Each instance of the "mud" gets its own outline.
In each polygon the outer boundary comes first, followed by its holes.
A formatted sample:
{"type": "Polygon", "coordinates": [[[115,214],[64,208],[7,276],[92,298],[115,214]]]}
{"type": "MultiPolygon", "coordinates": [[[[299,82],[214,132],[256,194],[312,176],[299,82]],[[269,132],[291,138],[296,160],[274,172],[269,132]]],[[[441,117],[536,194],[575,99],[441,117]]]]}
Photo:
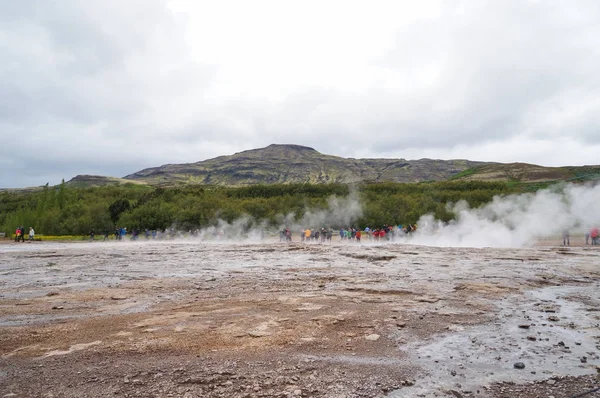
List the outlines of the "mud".
{"type": "Polygon", "coordinates": [[[600,361],[600,251],[594,247],[567,248],[544,245],[522,249],[441,248],[400,244],[304,244],[167,241],[159,242],[79,243],[64,244],[39,242],[0,245],[0,397],[432,397],[436,396],[473,397],[570,397],[597,386],[600,361]]]}

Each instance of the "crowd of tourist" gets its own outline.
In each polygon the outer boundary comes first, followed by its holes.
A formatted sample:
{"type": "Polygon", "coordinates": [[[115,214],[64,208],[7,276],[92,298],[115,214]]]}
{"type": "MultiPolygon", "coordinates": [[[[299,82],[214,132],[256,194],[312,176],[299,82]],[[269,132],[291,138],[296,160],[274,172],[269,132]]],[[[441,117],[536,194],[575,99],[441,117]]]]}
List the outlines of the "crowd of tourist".
{"type": "MultiPolygon", "coordinates": [[[[381,241],[391,241],[411,234],[417,231],[417,224],[406,224],[404,225],[387,225],[377,228],[366,227],[361,229],[354,226],[350,227],[343,227],[338,230],[330,227],[312,228],[305,228],[299,231],[299,241],[304,242],[311,242],[324,243],[331,242],[334,237],[342,242],[381,241]]],[[[164,230],[134,228],[129,230],[125,227],[116,227],[112,233],[115,241],[131,240],[135,241],[141,238],[145,240],[170,240],[178,238],[196,238],[214,240],[219,240],[227,238],[227,234],[222,228],[212,228],[209,234],[203,230],[191,230],[187,232],[182,232],[172,227],[164,230]]],[[[21,226],[16,228],[14,238],[15,242],[25,242],[25,234],[29,235],[27,241],[34,241],[36,232],[32,226],[27,230],[21,226]]],[[[600,245],[599,227],[592,227],[585,232],[585,245],[600,245]]],[[[292,228],[286,227],[279,231],[279,240],[284,243],[293,241],[292,228]]],[[[570,247],[571,239],[570,231],[565,229],[562,234],[562,244],[570,247]]],[[[89,234],[90,241],[96,241],[96,232],[92,229],[89,234]]],[[[109,240],[111,235],[108,230],[104,230],[103,241],[109,240]]],[[[260,238],[264,238],[264,231],[260,231],[260,238]]],[[[234,234],[239,237],[239,233],[234,234]]]]}

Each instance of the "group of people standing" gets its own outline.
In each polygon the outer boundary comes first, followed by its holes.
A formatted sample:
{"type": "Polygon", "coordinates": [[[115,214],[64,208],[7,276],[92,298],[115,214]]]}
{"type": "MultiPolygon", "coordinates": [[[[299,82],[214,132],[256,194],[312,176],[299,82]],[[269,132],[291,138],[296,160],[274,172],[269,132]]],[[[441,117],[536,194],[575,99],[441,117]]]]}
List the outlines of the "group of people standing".
{"type": "MultiPolygon", "coordinates": [[[[600,231],[598,227],[592,227],[589,231],[585,233],[585,245],[589,245],[591,242],[591,245],[598,245],[600,242],[600,231]]],[[[568,229],[565,229],[562,234],[562,238],[563,246],[570,246],[570,239],[571,235],[568,229]]]]}
{"type": "MultiPolygon", "coordinates": [[[[385,225],[380,228],[372,229],[368,227],[362,229],[354,227],[341,227],[338,232],[341,241],[352,241],[361,242],[363,235],[370,240],[380,241],[381,240],[391,240],[395,237],[412,233],[417,230],[417,224],[397,225],[399,226],[385,225]]],[[[306,242],[315,241],[323,243],[331,240],[334,233],[333,228],[306,228],[301,231],[300,236],[302,242],[306,242]]],[[[280,241],[291,241],[291,232],[289,228],[285,228],[280,231],[280,241]]]]}
{"type": "Polygon", "coordinates": [[[588,245],[591,238],[591,244],[594,245],[598,245],[600,236],[599,235],[599,229],[598,227],[594,227],[585,235],[586,245],[588,245]]]}
{"type": "MultiPolygon", "coordinates": [[[[24,242],[25,240],[25,228],[21,226],[22,227],[17,227],[16,231],[15,232],[15,242],[19,242],[20,241],[24,242]]],[[[28,236],[28,240],[30,241],[34,241],[35,239],[35,232],[32,226],[29,229],[28,236]]]]}
{"type": "Polygon", "coordinates": [[[323,228],[307,228],[301,231],[301,241],[304,242],[315,241],[323,243],[327,241],[331,241],[333,234],[333,230],[330,228],[321,227],[323,228]]]}
{"type": "Polygon", "coordinates": [[[380,228],[376,228],[372,230],[368,227],[365,228],[365,232],[370,240],[373,239],[377,241],[385,239],[386,240],[392,240],[396,237],[399,237],[403,235],[407,235],[417,231],[417,224],[407,224],[405,225],[400,225],[396,226],[390,225],[385,225],[380,228]]]}
{"type": "MultiPolygon", "coordinates": [[[[114,232],[115,240],[121,241],[125,239],[125,238],[128,233],[127,227],[117,227],[114,232]]],[[[157,230],[150,230],[146,228],[143,232],[144,236],[146,240],[151,239],[149,238],[156,239],[157,237],[157,230]]],[[[141,234],[140,230],[136,228],[131,230],[131,234],[130,240],[137,240],[141,234]]],[[[107,230],[105,231],[104,240],[108,240],[109,235],[107,230]]]]}

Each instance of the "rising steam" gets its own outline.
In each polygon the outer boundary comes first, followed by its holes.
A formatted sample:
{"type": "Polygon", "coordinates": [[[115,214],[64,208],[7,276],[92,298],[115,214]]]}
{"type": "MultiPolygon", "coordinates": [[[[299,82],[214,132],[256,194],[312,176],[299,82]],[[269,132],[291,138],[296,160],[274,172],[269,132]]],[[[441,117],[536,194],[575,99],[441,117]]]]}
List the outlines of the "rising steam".
{"type": "Polygon", "coordinates": [[[290,213],[279,216],[277,231],[273,227],[269,227],[265,221],[258,222],[249,216],[245,216],[230,222],[219,219],[215,225],[196,230],[182,232],[177,230],[175,226],[169,229],[172,231],[168,237],[180,239],[186,238],[199,239],[205,241],[221,241],[256,242],[270,236],[276,236],[280,230],[289,228],[292,232],[292,236],[297,240],[302,230],[306,228],[333,228],[342,226],[347,227],[352,225],[362,214],[362,209],[357,191],[351,188],[350,193],[347,197],[330,196],[327,201],[327,207],[323,209],[308,209],[300,219],[296,220],[296,214],[290,213]]]}
{"type": "Polygon", "coordinates": [[[451,207],[456,216],[456,220],[446,224],[434,219],[430,214],[420,218],[418,231],[410,239],[410,243],[439,246],[486,247],[520,247],[534,244],[538,239],[559,237],[565,229],[573,233],[583,233],[600,224],[600,185],[593,186],[571,185],[559,186],[539,191],[534,194],[525,194],[496,197],[488,204],[476,209],[470,209],[466,203],[462,201],[451,207]]]}
{"type": "MultiPolygon", "coordinates": [[[[481,207],[472,209],[465,201],[447,205],[457,218],[448,223],[437,220],[431,215],[423,215],[418,222],[418,231],[407,235],[399,231],[377,244],[392,242],[435,246],[456,247],[521,247],[531,245],[544,238],[554,238],[557,244],[563,231],[568,230],[571,234],[588,232],[592,227],[600,227],[600,184],[595,186],[566,184],[559,185],[532,193],[496,197],[489,203],[481,207]]],[[[334,228],[354,226],[356,221],[363,213],[357,190],[353,189],[347,197],[329,197],[327,208],[315,210],[307,210],[299,220],[294,213],[279,216],[278,230],[289,228],[292,232],[293,240],[298,240],[300,232],[306,228],[334,228]]],[[[245,216],[230,223],[220,220],[213,226],[194,231],[193,234],[176,232],[175,237],[180,238],[186,237],[210,240],[257,242],[267,237],[278,236],[274,227],[245,216]]]]}

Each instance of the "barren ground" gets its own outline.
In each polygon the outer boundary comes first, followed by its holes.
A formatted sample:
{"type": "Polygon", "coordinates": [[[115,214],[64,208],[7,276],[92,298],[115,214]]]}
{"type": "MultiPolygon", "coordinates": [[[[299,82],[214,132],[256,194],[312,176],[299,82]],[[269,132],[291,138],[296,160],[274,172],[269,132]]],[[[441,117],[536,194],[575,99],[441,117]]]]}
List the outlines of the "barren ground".
{"type": "Polygon", "coordinates": [[[600,363],[600,246],[564,248],[547,244],[525,249],[480,249],[423,247],[395,244],[228,243],[166,242],[75,243],[11,243],[0,245],[0,397],[519,397],[570,397],[600,385],[597,370],[600,363]]]}

